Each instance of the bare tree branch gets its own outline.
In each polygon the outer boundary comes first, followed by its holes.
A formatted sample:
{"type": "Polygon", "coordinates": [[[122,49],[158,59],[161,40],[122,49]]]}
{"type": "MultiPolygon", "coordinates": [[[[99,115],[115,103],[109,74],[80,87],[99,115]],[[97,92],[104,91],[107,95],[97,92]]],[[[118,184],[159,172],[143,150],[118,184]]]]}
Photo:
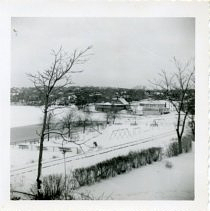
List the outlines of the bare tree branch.
{"type": "MultiPolygon", "coordinates": [[[[42,164],[43,144],[46,134],[51,133],[55,133],[55,131],[51,131],[48,126],[48,118],[49,112],[53,110],[51,107],[59,97],[56,93],[63,88],[71,83],[71,74],[75,72],[71,69],[76,65],[80,65],[83,64],[89,59],[86,57],[90,55],[88,53],[91,48],[90,46],[85,49],[80,51],[76,50],[70,55],[63,50],[61,46],[58,51],[52,50],[51,54],[53,57],[53,61],[49,68],[40,73],[39,71],[35,74],[26,74],[33,83],[34,87],[37,89],[41,96],[44,105],[43,114],[44,112],[42,127],[40,134],[39,160],[38,161],[37,184],[38,194],[41,188],[41,184],[40,175],[41,177],[42,164]]],[[[59,132],[64,141],[65,140],[65,136],[59,132]]]]}
{"type": "Polygon", "coordinates": [[[188,107],[187,104],[189,104],[189,97],[190,89],[194,89],[194,75],[195,69],[194,64],[192,68],[192,66],[193,60],[190,60],[183,64],[180,62],[174,57],[173,57],[172,61],[176,69],[176,71],[170,76],[167,74],[165,70],[161,70],[159,74],[159,80],[155,79],[149,82],[153,85],[159,90],[161,91],[167,101],[168,100],[173,105],[178,115],[176,128],[179,145],[179,150],[181,154],[182,151],[182,144],[181,142],[182,136],[184,132],[186,120],[189,113],[188,107]],[[184,114],[184,118],[182,121],[181,116],[183,112],[184,114]],[[189,86],[192,81],[192,87],[189,86]],[[181,120],[182,122],[182,127],[181,124],[181,120]]]}

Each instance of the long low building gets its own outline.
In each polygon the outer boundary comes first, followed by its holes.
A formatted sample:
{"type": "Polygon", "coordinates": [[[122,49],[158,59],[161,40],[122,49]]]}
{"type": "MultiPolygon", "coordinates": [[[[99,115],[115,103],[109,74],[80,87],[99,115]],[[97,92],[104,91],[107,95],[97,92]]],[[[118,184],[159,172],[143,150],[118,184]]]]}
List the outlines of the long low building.
{"type": "Polygon", "coordinates": [[[95,110],[105,112],[110,111],[114,111],[112,110],[116,111],[127,110],[129,109],[129,103],[123,98],[114,98],[110,101],[112,102],[105,102],[99,103],[95,103],[95,110]]]}
{"type": "Polygon", "coordinates": [[[158,100],[146,99],[144,100],[143,100],[139,102],[139,106],[141,106],[143,111],[143,115],[158,114],[156,115],[160,114],[164,114],[169,113],[174,110],[174,106],[169,101],[163,100],[158,100]]]}
{"type": "Polygon", "coordinates": [[[170,102],[166,100],[158,100],[148,99],[144,99],[144,100],[132,102],[130,103],[130,107],[133,112],[139,115],[157,115],[169,113],[173,111],[174,111],[174,107],[171,102],[170,102]]]}
{"type": "Polygon", "coordinates": [[[111,102],[103,102],[99,103],[91,104],[88,105],[88,109],[92,111],[100,111],[102,112],[115,111],[117,112],[123,110],[127,110],[131,111],[137,115],[157,115],[169,113],[172,111],[174,111],[174,106],[169,101],[165,100],[160,100],[146,99],[129,103],[123,98],[113,98],[111,102]]]}

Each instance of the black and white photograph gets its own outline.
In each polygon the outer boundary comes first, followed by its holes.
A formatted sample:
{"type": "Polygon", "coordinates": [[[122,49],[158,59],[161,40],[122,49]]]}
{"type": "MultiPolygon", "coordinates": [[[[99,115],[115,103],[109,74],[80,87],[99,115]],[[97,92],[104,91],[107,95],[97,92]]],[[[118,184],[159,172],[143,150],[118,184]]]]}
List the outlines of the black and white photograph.
{"type": "Polygon", "coordinates": [[[208,1],[129,1],[113,0],[87,1],[77,0],[73,1],[63,0],[45,1],[9,0],[0,2],[0,136],[1,143],[0,152],[0,211],[57,211],[61,210],[84,211],[169,211],[189,210],[194,211],[203,211],[209,209],[208,198],[208,171],[209,103],[209,78],[208,1]]]}
{"type": "Polygon", "coordinates": [[[195,18],[191,17],[158,18],[128,17],[77,17],[62,18],[56,17],[11,17],[11,45],[10,126],[10,200],[194,200],[195,122],[195,18]]]}

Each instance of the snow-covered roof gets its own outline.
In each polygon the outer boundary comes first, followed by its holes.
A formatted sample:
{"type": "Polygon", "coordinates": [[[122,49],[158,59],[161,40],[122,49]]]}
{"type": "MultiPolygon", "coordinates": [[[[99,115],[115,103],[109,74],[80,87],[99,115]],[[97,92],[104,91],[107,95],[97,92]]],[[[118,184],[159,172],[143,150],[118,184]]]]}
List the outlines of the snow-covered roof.
{"type": "Polygon", "coordinates": [[[128,102],[123,98],[119,98],[117,102],[113,102],[113,104],[109,102],[101,103],[96,103],[96,105],[111,105],[109,106],[114,105],[122,105],[123,104],[124,105],[128,105],[128,102]]]}
{"type": "Polygon", "coordinates": [[[122,104],[127,105],[128,105],[128,103],[124,98],[120,98],[118,99],[122,104]]]}
{"type": "Polygon", "coordinates": [[[169,103],[169,101],[165,100],[158,100],[144,99],[146,100],[139,101],[139,103],[144,104],[162,104],[169,103]]]}
{"type": "Polygon", "coordinates": [[[134,101],[130,102],[131,107],[133,105],[139,105],[139,101],[134,101]]]}
{"type": "Polygon", "coordinates": [[[106,103],[103,104],[105,105],[111,105],[111,103],[110,102],[106,102],[106,103]]]}

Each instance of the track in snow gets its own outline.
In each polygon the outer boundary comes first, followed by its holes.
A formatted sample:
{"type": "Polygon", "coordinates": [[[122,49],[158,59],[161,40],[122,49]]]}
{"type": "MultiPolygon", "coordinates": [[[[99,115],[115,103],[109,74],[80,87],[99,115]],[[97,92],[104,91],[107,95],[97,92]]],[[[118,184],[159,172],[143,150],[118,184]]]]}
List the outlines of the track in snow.
{"type": "MultiPolygon", "coordinates": [[[[75,155],[66,157],[66,163],[77,160],[80,160],[92,157],[99,155],[108,153],[110,152],[119,150],[133,146],[139,145],[142,144],[149,142],[154,141],[158,138],[163,138],[174,134],[174,129],[173,131],[169,131],[165,133],[160,134],[155,136],[140,139],[126,143],[104,148],[99,151],[95,152],[88,152],[85,154],[81,155],[75,155]]],[[[28,173],[35,171],[37,171],[37,165],[35,164],[33,165],[27,166],[22,168],[14,169],[11,170],[11,177],[28,173]]],[[[47,168],[53,167],[58,165],[62,165],[63,163],[63,158],[57,158],[59,159],[48,161],[46,161],[42,163],[42,169],[47,168]]]]}

